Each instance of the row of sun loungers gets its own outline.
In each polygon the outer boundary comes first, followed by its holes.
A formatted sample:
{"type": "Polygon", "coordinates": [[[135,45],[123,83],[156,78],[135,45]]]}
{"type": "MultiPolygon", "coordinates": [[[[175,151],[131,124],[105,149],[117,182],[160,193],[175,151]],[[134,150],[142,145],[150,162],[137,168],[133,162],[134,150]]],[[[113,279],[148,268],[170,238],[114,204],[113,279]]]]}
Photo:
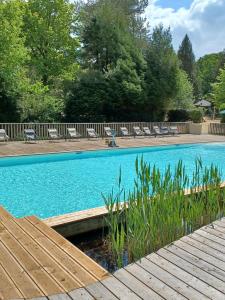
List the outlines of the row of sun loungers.
{"type": "MultiPolygon", "coordinates": [[[[178,130],[177,126],[163,127],[159,128],[158,126],[153,126],[152,130],[151,131],[149,127],[143,127],[142,130],[139,126],[134,126],[133,129],[133,133],[129,132],[127,128],[126,127],[122,127],[120,128],[121,136],[125,137],[138,136],[155,136],[175,135],[179,133],[178,130]]],[[[34,141],[38,139],[40,139],[39,138],[34,129],[25,129],[24,132],[24,139],[27,141],[34,141]]],[[[54,129],[48,129],[48,137],[52,140],[63,138],[63,136],[58,133],[57,129],[52,128],[54,129]]],[[[77,131],[76,128],[67,128],[68,138],[75,139],[82,137],[77,131]]],[[[98,138],[100,137],[98,133],[96,132],[94,128],[87,128],[87,134],[89,138],[98,138]]],[[[116,136],[116,132],[115,130],[110,128],[111,127],[104,127],[104,129],[106,136],[111,138],[116,136]]],[[[0,141],[5,141],[5,142],[9,140],[9,137],[4,129],[0,129],[0,141]]]]}

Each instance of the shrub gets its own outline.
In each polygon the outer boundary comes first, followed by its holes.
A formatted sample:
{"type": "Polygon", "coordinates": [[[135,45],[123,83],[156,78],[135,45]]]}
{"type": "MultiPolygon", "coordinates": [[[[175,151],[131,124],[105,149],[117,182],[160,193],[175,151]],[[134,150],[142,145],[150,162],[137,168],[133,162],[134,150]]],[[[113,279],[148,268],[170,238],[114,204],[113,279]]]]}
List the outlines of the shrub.
{"type": "Polygon", "coordinates": [[[190,113],[186,110],[180,109],[178,110],[170,110],[168,113],[168,121],[171,122],[185,122],[189,120],[190,119],[189,114],[190,113]]]}
{"type": "Polygon", "coordinates": [[[203,118],[203,113],[200,109],[196,109],[189,112],[189,119],[195,123],[201,123],[203,118]]]}
{"type": "Polygon", "coordinates": [[[219,122],[224,123],[225,123],[225,115],[222,115],[221,121],[219,122]]]}

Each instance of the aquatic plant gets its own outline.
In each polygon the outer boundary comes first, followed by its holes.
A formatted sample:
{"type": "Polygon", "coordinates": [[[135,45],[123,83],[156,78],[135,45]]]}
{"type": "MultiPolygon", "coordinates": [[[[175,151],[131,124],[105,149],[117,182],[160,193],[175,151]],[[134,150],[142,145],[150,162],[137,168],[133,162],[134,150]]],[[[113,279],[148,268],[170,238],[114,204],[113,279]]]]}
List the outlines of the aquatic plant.
{"type": "Polygon", "coordinates": [[[169,164],[162,173],[156,166],[152,167],[142,159],[136,159],[136,176],[133,190],[126,193],[121,184],[121,170],[119,180],[119,191],[115,194],[113,190],[109,195],[104,196],[105,203],[109,213],[106,219],[106,224],[109,229],[108,240],[108,246],[112,252],[113,256],[118,267],[123,267],[123,257],[128,256],[129,263],[134,261],[166,245],[208,223],[224,215],[225,199],[225,193],[221,186],[222,179],[220,171],[216,166],[204,167],[200,158],[195,161],[195,168],[191,176],[188,176],[184,163],[180,160],[173,170],[169,164]]]}

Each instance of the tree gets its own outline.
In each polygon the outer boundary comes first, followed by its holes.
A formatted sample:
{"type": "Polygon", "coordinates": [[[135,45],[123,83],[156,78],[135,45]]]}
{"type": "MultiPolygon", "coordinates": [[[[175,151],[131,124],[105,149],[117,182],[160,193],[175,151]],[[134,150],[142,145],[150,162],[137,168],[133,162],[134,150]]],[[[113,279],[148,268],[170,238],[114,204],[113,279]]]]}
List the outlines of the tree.
{"type": "Polygon", "coordinates": [[[31,74],[36,78],[41,80],[46,85],[51,84],[54,78],[70,74],[71,79],[74,75],[74,73],[77,69],[76,59],[77,53],[77,49],[79,45],[76,35],[76,18],[75,7],[67,0],[28,0],[26,4],[26,12],[24,18],[24,29],[26,36],[26,46],[29,50],[31,58],[30,65],[31,74]]]}
{"type": "Polygon", "coordinates": [[[0,1],[0,64],[0,122],[18,121],[19,117],[17,104],[17,100],[20,96],[20,86],[22,83],[24,76],[24,65],[28,58],[26,49],[25,49],[22,29],[23,21],[22,17],[23,15],[23,6],[21,2],[16,0],[10,1],[0,1]]]}
{"type": "Polygon", "coordinates": [[[224,68],[220,70],[218,77],[217,75],[217,79],[216,83],[212,84],[212,96],[214,100],[214,102],[217,108],[221,109],[225,109],[225,66],[224,68]]]}
{"type": "Polygon", "coordinates": [[[0,77],[0,122],[4,123],[7,122],[15,122],[19,121],[19,113],[17,104],[17,100],[19,96],[16,92],[15,90],[11,89],[11,87],[6,83],[4,79],[0,77]]]}
{"type": "Polygon", "coordinates": [[[181,67],[187,74],[189,79],[193,85],[194,91],[194,95],[196,99],[199,97],[199,86],[197,80],[197,75],[195,59],[195,55],[194,55],[191,42],[187,34],[186,34],[179,48],[178,53],[178,59],[179,57],[181,63],[181,67]]]}
{"type": "Polygon", "coordinates": [[[104,76],[100,71],[89,70],[81,73],[78,78],[73,84],[70,91],[67,96],[65,111],[65,115],[66,121],[71,122],[104,122],[103,108],[103,104],[108,98],[107,90],[108,90],[107,82],[104,76]]]}
{"type": "Polygon", "coordinates": [[[2,77],[9,82],[15,83],[18,78],[20,78],[21,74],[23,71],[24,64],[27,59],[27,52],[24,46],[24,41],[22,29],[23,23],[22,17],[24,12],[22,2],[15,0],[10,1],[0,1],[0,57],[0,73],[2,77]]]}
{"type": "Polygon", "coordinates": [[[216,79],[219,74],[220,67],[221,68],[223,68],[225,61],[225,51],[222,51],[224,52],[209,54],[204,56],[197,61],[198,76],[201,84],[201,91],[203,96],[208,97],[208,96],[212,91],[212,83],[216,83],[216,79]]]}
{"type": "Polygon", "coordinates": [[[176,96],[177,90],[177,82],[176,82],[178,70],[178,60],[172,46],[172,39],[170,29],[164,29],[162,25],[155,28],[150,38],[148,47],[146,55],[147,67],[145,78],[146,103],[145,110],[149,120],[156,121],[163,120],[165,115],[167,111],[170,107],[172,99],[176,96]]]}
{"type": "Polygon", "coordinates": [[[176,90],[177,88],[177,93],[173,100],[171,105],[171,109],[187,110],[190,109],[194,108],[193,101],[193,87],[189,80],[187,75],[186,72],[180,69],[179,68],[177,75],[177,85],[176,90]]]}

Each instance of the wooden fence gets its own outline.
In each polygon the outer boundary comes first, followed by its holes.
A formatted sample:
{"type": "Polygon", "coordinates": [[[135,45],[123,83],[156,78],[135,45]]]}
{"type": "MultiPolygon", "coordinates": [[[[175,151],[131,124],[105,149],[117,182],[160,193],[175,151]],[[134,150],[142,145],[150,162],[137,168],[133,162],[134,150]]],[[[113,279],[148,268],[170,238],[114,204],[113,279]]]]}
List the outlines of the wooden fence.
{"type": "Polygon", "coordinates": [[[180,133],[189,133],[189,123],[180,122],[176,123],[162,122],[128,122],[122,123],[123,122],[119,123],[0,123],[0,129],[5,129],[7,134],[11,140],[24,140],[24,129],[34,129],[36,133],[40,139],[48,139],[48,129],[53,128],[57,129],[59,134],[66,138],[67,136],[67,128],[75,128],[80,133],[83,138],[87,137],[87,132],[86,128],[94,128],[97,133],[102,137],[106,137],[104,127],[109,127],[113,129],[117,132],[117,136],[121,135],[120,134],[120,127],[126,127],[131,132],[133,132],[133,126],[138,126],[142,128],[147,125],[151,130],[154,125],[163,126],[177,126],[180,133]]]}
{"type": "Polygon", "coordinates": [[[225,123],[210,123],[209,128],[209,134],[220,135],[225,135],[225,123]]]}

